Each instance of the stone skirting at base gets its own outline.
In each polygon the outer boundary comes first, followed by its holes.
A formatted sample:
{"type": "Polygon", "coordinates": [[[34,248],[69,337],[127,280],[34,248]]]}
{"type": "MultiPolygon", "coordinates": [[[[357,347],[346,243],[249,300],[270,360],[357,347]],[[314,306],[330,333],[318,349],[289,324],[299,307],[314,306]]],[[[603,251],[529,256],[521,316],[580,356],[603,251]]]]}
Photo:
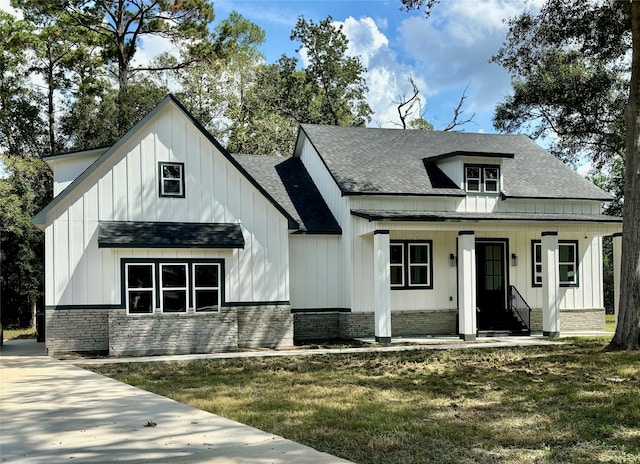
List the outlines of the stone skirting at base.
{"type": "Polygon", "coordinates": [[[45,320],[46,324],[45,339],[47,352],[51,357],[59,354],[72,352],[105,353],[109,351],[109,332],[108,311],[99,309],[83,309],[51,310],[47,309],[45,313],[45,320]]]}
{"type": "Polygon", "coordinates": [[[46,351],[51,357],[74,352],[91,353],[100,352],[115,356],[206,353],[252,347],[277,347],[293,345],[293,318],[289,304],[224,306],[217,313],[195,313],[127,315],[125,309],[46,309],[46,351]]]}
{"type": "MultiPolygon", "coordinates": [[[[562,309],[560,312],[560,331],[602,331],[605,327],[605,312],[604,308],[591,308],[587,309],[562,309]]],[[[543,330],[542,321],[542,309],[532,309],[531,316],[531,330],[535,332],[539,332],[543,330]]]]}
{"type": "MultiPolygon", "coordinates": [[[[319,312],[303,312],[294,314],[294,337],[296,341],[329,338],[345,338],[343,339],[370,337],[374,337],[374,312],[341,312],[329,311],[319,312]]],[[[392,312],[392,336],[431,335],[456,334],[457,310],[435,310],[433,311],[404,311],[392,312]]]]}

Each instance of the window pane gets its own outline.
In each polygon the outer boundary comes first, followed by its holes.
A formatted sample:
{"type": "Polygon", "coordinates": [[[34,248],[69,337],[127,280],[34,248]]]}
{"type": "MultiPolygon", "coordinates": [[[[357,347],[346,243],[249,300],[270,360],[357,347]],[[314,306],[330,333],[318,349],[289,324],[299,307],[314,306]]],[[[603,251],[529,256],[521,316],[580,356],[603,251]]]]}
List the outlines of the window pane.
{"type": "Polygon", "coordinates": [[[428,264],[428,249],[427,245],[409,245],[409,255],[410,253],[409,260],[410,264],[428,264]]]}
{"type": "Polygon", "coordinates": [[[162,295],[163,301],[163,312],[186,312],[186,290],[164,290],[162,295]]]}
{"type": "Polygon", "coordinates": [[[164,180],[163,183],[163,193],[166,194],[182,194],[181,189],[182,183],[181,185],[181,180],[164,180]]]}
{"type": "Polygon", "coordinates": [[[411,267],[410,273],[411,275],[411,281],[410,281],[412,285],[428,285],[428,267],[424,266],[420,266],[418,267],[411,267]]]}
{"type": "Polygon", "coordinates": [[[467,185],[467,190],[470,191],[480,191],[480,184],[479,180],[468,180],[467,185]]]}
{"type": "Polygon", "coordinates": [[[130,291],[128,295],[128,299],[129,313],[152,313],[153,291],[130,291]]]}
{"type": "Polygon", "coordinates": [[[560,262],[569,263],[573,263],[575,260],[575,247],[572,245],[564,245],[560,244],[559,247],[559,258],[560,262]]]}
{"type": "Polygon", "coordinates": [[[402,264],[403,262],[403,246],[401,245],[393,245],[393,243],[390,247],[390,262],[393,264],[402,264]]]}
{"type": "Polygon", "coordinates": [[[574,265],[570,264],[561,264],[559,267],[560,283],[575,283],[575,274],[574,265]]]}
{"type": "Polygon", "coordinates": [[[143,265],[128,265],[127,268],[128,275],[127,279],[127,283],[129,288],[153,288],[153,269],[152,265],[145,264],[143,265]]]}
{"type": "Polygon", "coordinates": [[[196,311],[217,311],[218,307],[218,290],[198,290],[195,297],[196,311]]]}
{"type": "Polygon", "coordinates": [[[161,267],[162,271],[162,288],[171,287],[186,287],[186,265],[165,265],[161,267]]]}
{"type": "Polygon", "coordinates": [[[180,179],[181,177],[182,171],[182,167],[179,165],[163,165],[162,168],[162,174],[164,179],[180,179]]]}
{"type": "Polygon", "coordinates": [[[402,266],[391,266],[390,271],[390,275],[391,285],[403,285],[403,270],[402,266]]]}
{"type": "Polygon", "coordinates": [[[484,169],[485,179],[488,180],[497,180],[498,178],[498,169],[496,168],[486,168],[484,169]]]}
{"type": "Polygon", "coordinates": [[[542,265],[540,264],[536,264],[535,267],[535,282],[537,283],[541,283],[542,281],[542,265]]]}
{"type": "Polygon", "coordinates": [[[194,268],[194,283],[195,287],[218,287],[218,265],[195,265],[194,268]]]}
{"type": "Polygon", "coordinates": [[[485,182],[485,191],[488,192],[498,192],[498,185],[497,181],[490,180],[485,182]]]}
{"type": "Polygon", "coordinates": [[[466,175],[468,179],[480,179],[480,168],[476,167],[467,167],[466,170],[466,175]]]}
{"type": "Polygon", "coordinates": [[[540,263],[542,261],[541,254],[542,254],[541,249],[541,245],[540,243],[536,243],[534,244],[535,256],[535,261],[536,263],[540,263]]]}

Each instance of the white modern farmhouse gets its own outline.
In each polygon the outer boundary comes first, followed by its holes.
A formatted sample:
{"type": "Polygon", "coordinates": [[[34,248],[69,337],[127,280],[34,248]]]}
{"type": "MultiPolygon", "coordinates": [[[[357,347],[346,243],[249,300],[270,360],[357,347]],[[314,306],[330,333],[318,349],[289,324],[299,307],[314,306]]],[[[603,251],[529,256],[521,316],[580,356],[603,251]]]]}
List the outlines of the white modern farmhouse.
{"type": "Polygon", "coordinates": [[[603,329],[602,237],[621,232],[621,220],[601,214],[601,205],[611,198],[524,136],[302,125],[292,157],[231,155],[170,95],[112,147],[45,157],[54,174],[54,200],[33,219],[46,233],[46,347],[50,356],[68,352],[107,352],[112,355],[209,352],[247,347],[276,347],[307,339],[373,337],[384,343],[397,336],[451,334],[472,340],[480,331],[525,334],[537,331],[556,337],[561,329],[603,329]]]}

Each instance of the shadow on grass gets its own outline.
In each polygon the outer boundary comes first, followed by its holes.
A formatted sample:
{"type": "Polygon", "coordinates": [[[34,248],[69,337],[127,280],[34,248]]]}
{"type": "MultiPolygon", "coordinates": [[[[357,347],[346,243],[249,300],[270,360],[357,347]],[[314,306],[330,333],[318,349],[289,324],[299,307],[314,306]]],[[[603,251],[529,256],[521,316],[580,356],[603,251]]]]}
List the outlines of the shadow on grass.
{"type": "Polygon", "coordinates": [[[640,462],[640,358],[637,353],[604,351],[605,340],[588,340],[555,347],[400,352],[318,356],[314,357],[215,361],[113,367],[101,366],[98,370],[167,396],[357,462],[405,463],[412,462],[640,462]]]}

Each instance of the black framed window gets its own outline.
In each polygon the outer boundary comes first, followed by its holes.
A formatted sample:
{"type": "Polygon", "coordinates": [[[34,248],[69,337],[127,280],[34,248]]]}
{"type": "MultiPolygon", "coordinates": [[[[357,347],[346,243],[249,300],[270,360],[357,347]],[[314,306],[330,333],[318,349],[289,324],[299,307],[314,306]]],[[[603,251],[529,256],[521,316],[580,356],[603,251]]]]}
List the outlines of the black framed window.
{"type": "MultiPolygon", "coordinates": [[[[578,266],[578,241],[566,241],[558,241],[559,279],[560,286],[567,287],[575,287],[579,286],[578,266]]],[[[535,239],[532,243],[533,281],[533,287],[542,287],[542,248],[541,241],[535,239]]]]}
{"type": "Polygon", "coordinates": [[[203,264],[197,263],[193,263],[193,299],[194,307],[196,312],[213,311],[217,311],[220,306],[220,264],[205,263],[203,264]]]}
{"type": "Polygon", "coordinates": [[[392,241],[390,245],[390,263],[391,285],[391,289],[429,289],[433,288],[432,277],[433,279],[432,260],[432,241],[392,241]]]}
{"type": "Polygon", "coordinates": [[[499,166],[495,165],[465,165],[465,188],[467,192],[488,193],[499,193],[500,189],[500,173],[499,166]]]}
{"type": "Polygon", "coordinates": [[[122,260],[123,282],[123,296],[126,300],[127,314],[152,314],[156,312],[165,313],[219,312],[224,297],[223,290],[223,261],[216,259],[212,260],[204,259],[155,259],[127,258],[122,260]]]}
{"type": "Polygon", "coordinates": [[[184,180],[184,163],[159,162],[159,195],[162,197],[185,197],[184,180]]]}
{"type": "Polygon", "coordinates": [[[187,268],[187,264],[166,264],[160,263],[160,300],[162,312],[186,312],[189,303],[187,292],[188,283],[187,268]]]}
{"type": "Polygon", "coordinates": [[[151,263],[128,263],[125,268],[126,270],[126,304],[127,312],[131,314],[148,314],[154,312],[155,280],[154,265],[151,263]]]}

